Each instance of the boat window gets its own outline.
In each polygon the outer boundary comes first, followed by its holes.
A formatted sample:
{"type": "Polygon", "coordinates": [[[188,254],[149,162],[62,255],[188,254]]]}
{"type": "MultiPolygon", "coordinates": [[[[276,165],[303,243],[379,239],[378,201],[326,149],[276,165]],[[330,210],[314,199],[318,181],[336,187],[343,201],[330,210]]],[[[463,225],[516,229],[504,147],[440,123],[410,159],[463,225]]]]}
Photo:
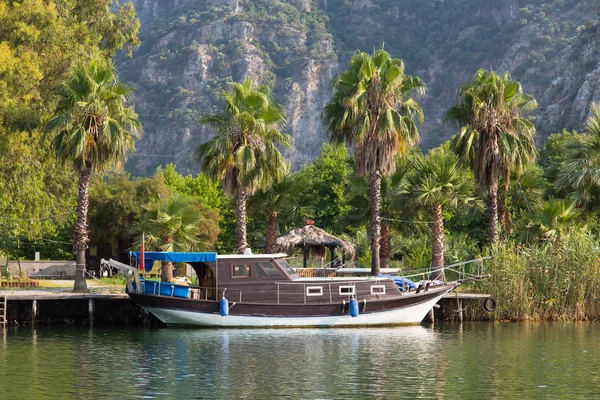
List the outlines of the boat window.
{"type": "Polygon", "coordinates": [[[371,287],[371,294],[384,294],[386,293],[385,286],[381,285],[374,285],[372,286],[371,287]]]}
{"type": "Polygon", "coordinates": [[[251,275],[250,270],[250,266],[247,264],[233,264],[232,267],[232,277],[236,278],[237,277],[250,277],[251,275]]]}
{"type": "Polygon", "coordinates": [[[278,259],[277,262],[282,268],[285,272],[291,275],[296,274],[296,273],[289,265],[284,259],[278,259]]]}
{"type": "Polygon", "coordinates": [[[261,278],[272,278],[281,276],[280,272],[269,262],[257,262],[253,265],[255,265],[255,273],[256,277],[261,278]]]}
{"type": "Polygon", "coordinates": [[[320,286],[310,286],[306,287],[306,295],[309,296],[322,296],[323,294],[323,288],[320,286]]]}
{"type": "Polygon", "coordinates": [[[339,294],[342,295],[353,295],[355,294],[355,290],[354,286],[340,286],[339,289],[339,294]]]}

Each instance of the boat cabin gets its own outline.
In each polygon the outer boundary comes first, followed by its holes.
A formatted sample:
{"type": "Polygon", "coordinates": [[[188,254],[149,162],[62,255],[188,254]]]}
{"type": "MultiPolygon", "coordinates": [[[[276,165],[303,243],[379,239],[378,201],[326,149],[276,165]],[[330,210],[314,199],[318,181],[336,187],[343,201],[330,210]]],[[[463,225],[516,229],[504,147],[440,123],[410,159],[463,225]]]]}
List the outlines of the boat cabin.
{"type": "MultiPolygon", "coordinates": [[[[370,277],[350,278],[302,278],[293,270],[285,259],[286,254],[226,255],[218,255],[214,253],[182,253],[146,252],[144,256],[146,269],[151,270],[154,261],[186,262],[191,265],[198,277],[198,286],[183,286],[165,282],[147,281],[142,284],[144,293],[201,300],[216,301],[224,297],[234,302],[269,303],[277,304],[286,303],[296,304],[325,303],[348,301],[353,298],[360,299],[380,299],[385,297],[402,295],[392,278],[385,277],[377,278],[370,277]]],[[[133,255],[137,260],[140,254],[133,251],[133,255]]]]}

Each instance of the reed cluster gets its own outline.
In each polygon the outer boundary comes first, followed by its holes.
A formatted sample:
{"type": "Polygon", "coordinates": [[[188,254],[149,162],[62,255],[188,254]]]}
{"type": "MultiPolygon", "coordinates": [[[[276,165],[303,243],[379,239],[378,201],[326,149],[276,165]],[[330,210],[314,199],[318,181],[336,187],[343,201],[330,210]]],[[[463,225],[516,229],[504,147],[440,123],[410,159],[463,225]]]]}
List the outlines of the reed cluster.
{"type": "Polygon", "coordinates": [[[600,243],[592,234],[576,231],[550,243],[540,243],[525,247],[513,244],[505,244],[497,246],[493,259],[487,264],[491,278],[483,283],[485,290],[497,299],[498,306],[492,318],[503,320],[561,320],[565,321],[596,320],[600,317],[600,243]]]}

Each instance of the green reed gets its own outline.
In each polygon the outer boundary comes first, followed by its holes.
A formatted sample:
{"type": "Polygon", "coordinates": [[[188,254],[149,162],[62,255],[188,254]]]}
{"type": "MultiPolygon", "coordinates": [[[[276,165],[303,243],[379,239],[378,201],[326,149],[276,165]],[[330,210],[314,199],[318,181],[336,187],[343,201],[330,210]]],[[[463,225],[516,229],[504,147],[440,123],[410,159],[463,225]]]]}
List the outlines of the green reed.
{"type": "Polygon", "coordinates": [[[600,244],[592,235],[579,232],[574,232],[555,241],[527,246],[508,244],[499,245],[494,252],[494,258],[488,262],[487,271],[492,277],[483,283],[483,289],[498,300],[498,307],[493,316],[494,319],[523,320],[594,320],[600,318],[600,244]]]}

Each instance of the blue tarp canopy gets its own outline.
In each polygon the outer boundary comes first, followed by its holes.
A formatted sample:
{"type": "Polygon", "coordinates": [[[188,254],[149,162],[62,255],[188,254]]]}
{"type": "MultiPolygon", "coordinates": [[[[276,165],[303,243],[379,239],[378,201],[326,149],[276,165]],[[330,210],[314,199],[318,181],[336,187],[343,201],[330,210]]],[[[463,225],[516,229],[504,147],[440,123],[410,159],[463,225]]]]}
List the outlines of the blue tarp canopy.
{"type": "MultiPolygon", "coordinates": [[[[179,262],[187,263],[204,262],[216,262],[217,258],[217,253],[213,252],[144,252],[145,270],[147,272],[151,271],[154,261],[179,262]]],[[[139,262],[140,251],[130,253],[139,262]]]]}
{"type": "Polygon", "coordinates": [[[403,290],[406,285],[409,288],[414,289],[417,287],[415,283],[415,282],[404,277],[401,277],[390,275],[379,274],[378,276],[383,277],[393,278],[395,284],[399,287],[400,291],[404,291],[403,290]]]}

